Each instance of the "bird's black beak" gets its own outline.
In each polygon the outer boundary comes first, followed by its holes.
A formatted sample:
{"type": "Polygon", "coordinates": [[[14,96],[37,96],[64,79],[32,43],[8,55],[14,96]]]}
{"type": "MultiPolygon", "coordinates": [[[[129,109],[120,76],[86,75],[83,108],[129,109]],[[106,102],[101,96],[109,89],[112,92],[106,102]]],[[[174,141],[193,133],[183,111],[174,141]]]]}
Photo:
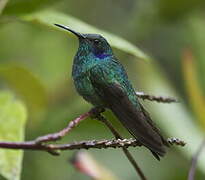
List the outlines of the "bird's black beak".
{"type": "Polygon", "coordinates": [[[79,38],[85,38],[83,39],[87,38],[82,34],[75,31],[66,26],[58,24],[54,24],[54,25],[66,30],[69,31],[74,34],[79,38]]]}

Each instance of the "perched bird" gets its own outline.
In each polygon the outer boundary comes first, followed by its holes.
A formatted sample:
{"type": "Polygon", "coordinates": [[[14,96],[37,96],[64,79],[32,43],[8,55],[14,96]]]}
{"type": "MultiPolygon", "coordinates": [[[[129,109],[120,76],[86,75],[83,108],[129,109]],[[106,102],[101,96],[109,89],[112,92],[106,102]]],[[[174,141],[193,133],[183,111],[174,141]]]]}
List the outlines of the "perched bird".
{"type": "Polygon", "coordinates": [[[125,128],[143,145],[148,148],[157,159],[160,160],[160,156],[164,156],[166,151],[165,150],[165,146],[169,146],[167,142],[162,136],[157,128],[154,124],[147,112],[139,102],[134,89],[128,79],[127,73],[121,63],[117,59],[114,55],[110,45],[101,35],[95,34],[82,34],[75,31],[63,25],[55,24],[57,26],[64,29],[69,31],[78,37],[79,41],[79,47],[74,59],[72,70],[72,76],[77,92],[87,101],[94,105],[95,107],[106,108],[110,109],[114,114],[120,121],[125,128]]]}

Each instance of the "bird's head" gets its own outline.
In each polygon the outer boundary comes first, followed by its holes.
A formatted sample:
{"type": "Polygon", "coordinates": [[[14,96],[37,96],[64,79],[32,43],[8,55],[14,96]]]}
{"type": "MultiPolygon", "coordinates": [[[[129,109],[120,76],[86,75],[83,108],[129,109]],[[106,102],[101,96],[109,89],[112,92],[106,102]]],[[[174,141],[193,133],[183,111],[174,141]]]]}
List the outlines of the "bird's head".
{"type": "Polygon", "coordinates": [[[69,31],[78,37],[79,41],[79,50],[87,51],[94,54],[97,57],[101,59],[112,55],[112,50],[109,44],[105,38],[98,34],[83,34],[75,31],[63,25],[58,24],[54,24],[57,26],[64,29],[69,31]]]}

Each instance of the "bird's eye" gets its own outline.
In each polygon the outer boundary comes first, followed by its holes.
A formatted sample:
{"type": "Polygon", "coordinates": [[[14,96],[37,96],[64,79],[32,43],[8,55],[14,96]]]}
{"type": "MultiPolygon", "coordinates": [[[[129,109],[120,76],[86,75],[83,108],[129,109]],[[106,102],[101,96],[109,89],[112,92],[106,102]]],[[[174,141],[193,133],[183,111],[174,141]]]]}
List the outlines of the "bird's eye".
{"type": "Polygon", "coordinates": [[[94,40],[95,45],[98,45],[100,41],[97,39],[94,40]]]}

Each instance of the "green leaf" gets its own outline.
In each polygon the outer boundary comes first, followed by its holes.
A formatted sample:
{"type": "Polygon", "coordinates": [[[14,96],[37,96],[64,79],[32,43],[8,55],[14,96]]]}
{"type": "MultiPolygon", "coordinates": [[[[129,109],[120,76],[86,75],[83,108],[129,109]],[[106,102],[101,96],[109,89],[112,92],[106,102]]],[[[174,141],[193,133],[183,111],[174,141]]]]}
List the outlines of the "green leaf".
{"type": "MultiPolygon", "coordinates": [[[[16,99],[14,97],[11,93],[4,91],[0,91],[0,141],[23,141],[24,139],[24,132],[27,115],[26,109],[23,103],[16,99]]],[[[21,167],[23,155],[23,151],[10,150],[4,149],[0,149],[0,174],[4,177],[9,180],[18,180],[20,179],[21,167]]]]}
{"type": "MultiPolygon", "coordinates": [[[[62,31],[61,29],[54,26],[54,23],[62,24],[68,26],[77,31],[85,33],[95,33],[103,35],[109,42],[113,47],[125,52],[129,54],[131,54],[140,59],[146,60],[151,59],[146,55],[134,45],[120,37],[99,29],[88,24],[76,18],[69,15],[49,10],[45,11],[43,11],[27,15],[22,17],[22,19],[32,23],[44,25],[50,28],[57,29],[55,30],[62,31]]],[[[68,34],[71,35],[71,33],[69,32],[64,31],[68,34]]]]}
{"type": "Polygon", "coordinates": [[[22,66],[10,64],[1,64],[0,71],[0,77],[5,83],[7,85],[11,88],[15,90],[22,97],[23,97],[28,107],[29,112],[30,116],[34,116],[36,119],[37,112],[39,112],[43,110],[44,109],[47,102],[47,98],[45,89],[37,77],[35,77],[32,73],[22,66]]]}
{"type": "Polygon", "coordinates": [[[5,7],[8,1],[9,0],[0,0],[0,16],[5,7]]]}

